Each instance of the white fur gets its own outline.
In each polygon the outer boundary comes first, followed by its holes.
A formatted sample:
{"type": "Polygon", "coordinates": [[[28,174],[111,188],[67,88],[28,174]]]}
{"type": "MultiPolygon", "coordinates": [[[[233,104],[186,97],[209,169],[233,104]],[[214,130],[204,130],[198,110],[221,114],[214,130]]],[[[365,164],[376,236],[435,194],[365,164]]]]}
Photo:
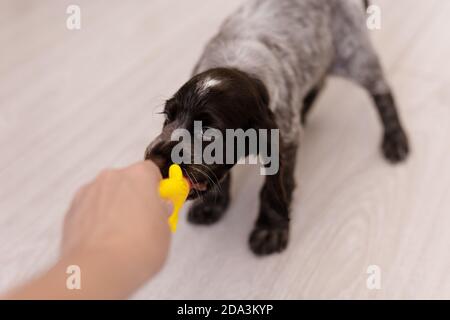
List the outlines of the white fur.
{"type": "Polygon", "coordinates": [[[222,82],[221,81],[217,79],[210,78],[206,78],[198,84],[198,88],[197,89],[200,95],[203,95],[207,93],[209,89],[218,85],[222,82]]]}

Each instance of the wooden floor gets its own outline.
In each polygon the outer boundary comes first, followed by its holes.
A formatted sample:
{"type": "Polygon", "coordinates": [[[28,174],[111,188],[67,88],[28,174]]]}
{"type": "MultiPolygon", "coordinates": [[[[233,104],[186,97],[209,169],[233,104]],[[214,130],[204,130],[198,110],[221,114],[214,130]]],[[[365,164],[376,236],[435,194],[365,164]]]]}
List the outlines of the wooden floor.
{"type": "MultiPolygon", "coordinates": [[[[258,211],[257,192],[262,180],[256,167],[239,167],[233,187],[234,202],[224,220],[212,227],[195,227],[182,222],[175,236],[169,262],[160,275],[134,296],[146,299],[175,298],[254,298],[450,298],[450,2],[443,0],[379,0],[382,10],[382,30],[371,32],[393,87],[412,142],[413,154],[405,165],[394,167],[387,164],[379,153],[380,126],[370,101],[362,90],[343,80],[332,79],[312,114],[303,139],[296,176],[299,186],[295,194],[290,245],[285,253],[261,259],[252,256],[246,240],[258,211]],[[366,285],[369,265],[380,266],[382,288],[370,291],[366,285]]],[[[160,130],[162,119],[158,114],[164,101],[187,79],[206,42],[216,31],[222,19],[245,0],[161,0],[143,1],[80,0],[83,27],[78,32],[66,29],[66,8],[72,0],[1,0],[0,8],[0,292],[41,271],[56,258],[63,216],[75,190],[104,167],[125,165],[142,158],[146,145],[160,130]]]]}

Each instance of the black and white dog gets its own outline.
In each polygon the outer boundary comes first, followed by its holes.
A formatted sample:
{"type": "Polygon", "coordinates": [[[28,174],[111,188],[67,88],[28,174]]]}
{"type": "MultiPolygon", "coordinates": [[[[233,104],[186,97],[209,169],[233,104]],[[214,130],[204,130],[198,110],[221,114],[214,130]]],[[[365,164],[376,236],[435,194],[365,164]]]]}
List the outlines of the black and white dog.
{"type": "MultiPolygon", "coordinates": [[[[278,128],[280,132],[280,146],[281,162],[278,174],[266,177],[260,196],[260,209],[256,224],[249,239],[251,249],[255,254],[264,255],[282,251],[288,244],[290,205],[295,183],[293,176],[302,123],[306,121],[309,112],[328,75],[342,76],[365,88],[372,97],[383,126],[382,149],[385,158],[393,163],[404,161],[409,151],[407,137],[398,116],[393,96],[368,36],[363,1],[359,0],[249,0],[225,21],[216,37],[209,42],[189,81],[166,103],[164,112],[166,116],[162,133],[147,148],[146,159],[151,159],[157,163],[165,176],[171,161],[171,151],[175,142],[171,141],[171,133],[178,128],[192,130],[194,121],[201,121],[206,126],[223,131],[227,129],[269,129],[278,128]]],[[[190,197],[195,198],[200,194],[203,199],[197,199],[188,213],[188,221],[198,224],[212,224],[220,219],[229,204],[230,171],[232,164],[195,165],[182,165],[187,176],[192,179],[193,191],[190,197]],[[213,188],[211,177],[215,178],[219,188],[213,188]]]]}

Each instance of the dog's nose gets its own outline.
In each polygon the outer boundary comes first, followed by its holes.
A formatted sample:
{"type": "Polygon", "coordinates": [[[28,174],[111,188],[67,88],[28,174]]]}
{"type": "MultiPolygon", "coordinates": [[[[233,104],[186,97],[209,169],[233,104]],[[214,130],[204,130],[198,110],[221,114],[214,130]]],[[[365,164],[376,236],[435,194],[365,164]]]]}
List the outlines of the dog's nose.
{"type": "Polygon", "coordinates": [[[170,165],[170,161],[161,156],[150,154],[147,158],[146,156],[146,160],[149,160],[155,163],[160,170],[162,176],[165,178],[168,176],[169,167],[170,165]]]}
{"type": "Polygon", "coordinates": [[[163,157],[157,156],[151,156],[146,160],[150,160],[152,161],[161,169],[165,167],[167,162],[163,157]]]}
{"type": "Polygon", "coordinates": [[[158,144],[157,144],[153,142],[146,148],[145,155],[145,160],[152,160],[156,163],[157,162],[157,158],[162,158],[162,148],[159,142],[158,144]]]}
{"type": "Polygon", "coordinates": [[[170,158],[170,152],[168,153],[164,144],[157,144],[155,145],[150,145],[147,149],[145,153],[145,160],[150,160],[156,164],[159,168],[163,177],[167,177],[168,174],[168,170],[171,163],[170,158]],[[169,156],[166,155],[168,154],[169,156]]]}

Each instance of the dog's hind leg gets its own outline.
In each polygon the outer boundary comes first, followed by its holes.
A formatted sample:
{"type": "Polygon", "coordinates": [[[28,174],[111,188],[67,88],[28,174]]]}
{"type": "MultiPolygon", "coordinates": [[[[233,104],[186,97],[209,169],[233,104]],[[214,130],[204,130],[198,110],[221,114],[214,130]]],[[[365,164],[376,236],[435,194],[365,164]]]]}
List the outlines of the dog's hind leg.
{"type": "MultiPolygon", "coordinates": [[[[385,79],[381,65],[377,56],[372,46],[363,20],[341,19],[336,22],[336,29],[343,32],[335,34],[335,40],[336,56],[334,65],[331,73],[340,76],[347,78],[365,88],[371,96],[373,100],[383,127],[383,133],[382,150],[385,157],[389,162],[396,163],[405,160],[409,152],[409,146],[407,136],[403,128],[390,87],[385,79]]],[[[344,16],[347,11],[340,14],[344,16]]],[[[358,16],[353,14],[351,17],[358,16]]]]}
{"type": "Polygon", "coordinates": [[[393,163],[397,163],[406,159],[409,153],[409,145],[407,136],[400,122],[395,103],[392,93],[390,91],[381,94],[373,93],[372,97],[379,114],[384,130],[382,146],[382,150],[386,159],[393,163]]]}

